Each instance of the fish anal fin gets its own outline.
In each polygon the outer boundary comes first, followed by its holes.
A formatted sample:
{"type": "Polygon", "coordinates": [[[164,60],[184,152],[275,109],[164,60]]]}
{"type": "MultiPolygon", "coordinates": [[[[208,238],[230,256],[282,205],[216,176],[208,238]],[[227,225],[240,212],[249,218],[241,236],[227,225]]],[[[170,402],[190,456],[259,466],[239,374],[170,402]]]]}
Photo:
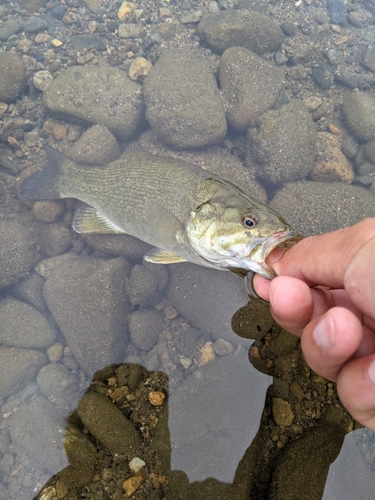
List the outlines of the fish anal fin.
{"type": "Polygon", "coordinates": [[[76,232],[81,233],[89,233],[112,234],[125,234],[127,233],[116,226],[101,213],[93,207],[80,207],[77,211],[74,217],[73,224],[73,228],[76,232]]]}
{"type": "Polygon", "coordinates": [[[176,254],[176,253],[156,248],[153,248],[144,254],[144,259],[148,262],[159,264],[170,264],[175,263],[186,262],[186,259],[176,254]]]}

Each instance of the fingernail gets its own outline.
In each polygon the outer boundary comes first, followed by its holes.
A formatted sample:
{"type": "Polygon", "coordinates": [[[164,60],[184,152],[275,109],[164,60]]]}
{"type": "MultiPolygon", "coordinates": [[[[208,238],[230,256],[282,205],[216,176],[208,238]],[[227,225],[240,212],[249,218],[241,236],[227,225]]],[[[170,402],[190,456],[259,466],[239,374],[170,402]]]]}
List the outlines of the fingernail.
{"type": "Polygon", "coordinates": [[[331,349],[334,345],[334,324],[330,316],[326,316],[318,323],[313,331],[313,337],[317,345],[322,348],[326,348],[331,349]]]}
{"type": "Polygon", "coordinates": [[[368,368],[368,374],[371,381],[375,384],[375,360],[373,360],[370,364],[368,368]]]}
{"type": "Polygon", "coordinates": [[[267,258],[267,262],[268,262],[271,264],[273,264],[280,260],[280,259],[283,255],[287,249],[285,248],[278,247],[274,249],[267,258]]]}

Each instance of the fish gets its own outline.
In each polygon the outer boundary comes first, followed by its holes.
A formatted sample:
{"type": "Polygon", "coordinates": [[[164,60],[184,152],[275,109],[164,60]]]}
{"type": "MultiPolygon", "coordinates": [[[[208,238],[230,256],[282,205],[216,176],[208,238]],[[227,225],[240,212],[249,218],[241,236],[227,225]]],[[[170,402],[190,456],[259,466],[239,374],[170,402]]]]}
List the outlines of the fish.
{"type": "Polygon", "coordinates": [[[139,150],[131,150],[104,167],[78,165],[61,152],[45,144],[47,163],[44,170],[36,172],[22,182],[19,195],[26,200],[48,200],[62,198],[75,198],[86,204],[76,211],[73,222],[73,228],[77,233],[129,234],[153,246],[144,256],[145,261],[163,264],[190,262],[205,267],[242,273],[257,273],[269,279],[275,278],[275,272],[266,262],[267,257],[273,249],[279,246],[289,247],[302,237],[275,211],[252,197],[230,181],[202,168],[177,159],[158,157],[139,150]]]}

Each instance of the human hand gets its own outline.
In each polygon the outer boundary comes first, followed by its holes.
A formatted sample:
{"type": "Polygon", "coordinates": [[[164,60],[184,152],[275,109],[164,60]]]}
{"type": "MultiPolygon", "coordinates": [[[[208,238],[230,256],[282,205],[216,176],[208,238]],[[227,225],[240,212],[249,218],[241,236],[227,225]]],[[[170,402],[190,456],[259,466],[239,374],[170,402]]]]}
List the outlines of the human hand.
{"type": "Polygon", "coordinates": [[[363,221],[353,226],[333,232],[304,239],[286,251],[279,248],[274,250],[267,260],[278,276],[274,280],[270,281],[258,275],[254,276],[253,286],[259,296],[270,302],[270,310],[275,320],[285,329],[301,337],[301,346],[307,363],[315,372],[328,379],[337,382],[338,393],[343,404],[357,421],[375,431],[375,217],[363,221]]]}

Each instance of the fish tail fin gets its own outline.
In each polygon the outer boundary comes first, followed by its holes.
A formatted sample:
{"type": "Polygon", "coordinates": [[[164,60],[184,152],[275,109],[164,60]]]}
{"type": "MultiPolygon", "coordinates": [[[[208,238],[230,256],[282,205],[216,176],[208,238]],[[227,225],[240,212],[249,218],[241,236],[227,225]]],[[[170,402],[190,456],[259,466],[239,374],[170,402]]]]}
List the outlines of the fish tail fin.
{"type": "Polygon", "coordinates": [[[34,200],[48,200],[61,198],[60,186],[63,178],[63,170],[62,165],[66,158],[64,154],[47,145],[43,145],[47,156],[47,163],[44,169],[41,171],[36,172],[22,182],[20,189],[20,196],[25,199],[34,200]]]}

